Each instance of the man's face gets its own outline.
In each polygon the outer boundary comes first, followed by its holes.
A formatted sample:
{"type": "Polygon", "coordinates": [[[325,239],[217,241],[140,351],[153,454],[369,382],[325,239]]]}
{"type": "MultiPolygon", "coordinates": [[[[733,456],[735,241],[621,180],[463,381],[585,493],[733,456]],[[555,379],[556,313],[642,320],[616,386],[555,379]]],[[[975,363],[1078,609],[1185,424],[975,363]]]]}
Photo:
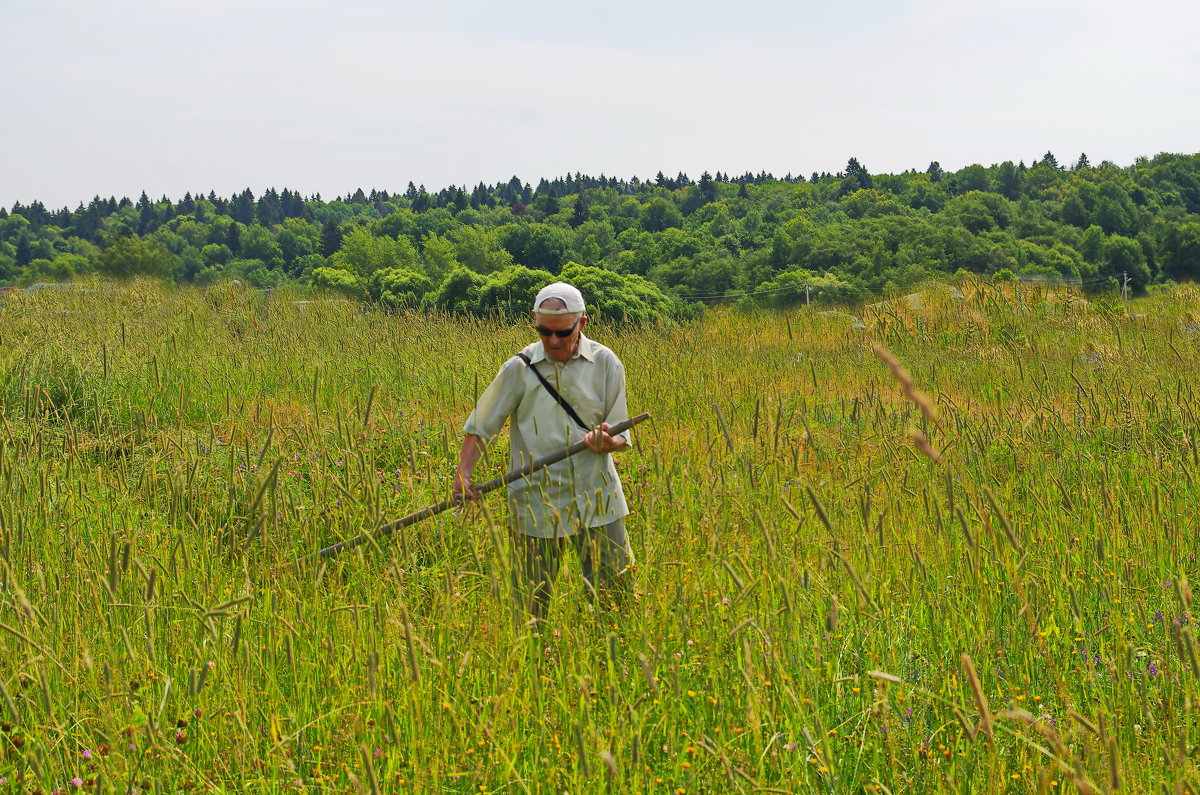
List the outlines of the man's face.
{"type": "Polygon", "coordinates": [[[573,314],[553,314],[535,313],[534,318],[546,356],[551,359],[563,363],[569,360],[579,342],[580,335],[587,322],[587,316],[582,314],[576,324],[573,314]],[[554,332],[572,330],[564,339],[553,333],[545,334],[541,331],[554,332]]]}

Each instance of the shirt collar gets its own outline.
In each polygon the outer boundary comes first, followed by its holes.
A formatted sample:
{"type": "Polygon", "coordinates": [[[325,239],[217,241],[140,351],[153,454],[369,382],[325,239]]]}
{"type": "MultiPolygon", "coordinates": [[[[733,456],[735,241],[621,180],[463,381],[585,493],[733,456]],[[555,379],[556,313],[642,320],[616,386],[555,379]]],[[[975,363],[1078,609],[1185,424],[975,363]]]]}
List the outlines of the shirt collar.
{"type": "MultiPolygon", "coordinates": [[[[591,340],[581,333],[579,343],[575,352],[571,358],[581,357],[587,361],[591,362],[595,360],[596,350],[596,343],[591,340]]],[[[540,342],[534,343],[535,348],[530,358],[530,363],[534,364],[547,359],[543,345],[540,342]]]]}

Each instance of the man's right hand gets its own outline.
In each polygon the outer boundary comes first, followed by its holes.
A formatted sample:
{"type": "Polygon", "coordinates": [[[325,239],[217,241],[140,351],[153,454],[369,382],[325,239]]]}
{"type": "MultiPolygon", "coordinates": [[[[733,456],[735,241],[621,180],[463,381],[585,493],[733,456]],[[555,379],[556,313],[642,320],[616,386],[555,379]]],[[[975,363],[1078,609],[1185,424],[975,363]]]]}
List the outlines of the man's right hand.
{"type": "Polygon", "coordinates": [[[473,502],[479,500],[480,496],[474,489],[470,481],[469,475],[465,477],[461,472],[456,472],[452,493],[453,499],[457,502],[462,502],[464,498],[473,502]]]}

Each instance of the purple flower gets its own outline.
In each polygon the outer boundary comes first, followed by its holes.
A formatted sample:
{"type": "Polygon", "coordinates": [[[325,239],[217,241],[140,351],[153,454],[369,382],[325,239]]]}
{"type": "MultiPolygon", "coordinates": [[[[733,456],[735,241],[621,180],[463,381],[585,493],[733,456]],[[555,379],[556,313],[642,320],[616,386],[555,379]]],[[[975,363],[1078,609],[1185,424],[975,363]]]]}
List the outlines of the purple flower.
{"type": "Polygon", "coordinates": [[[1158,667],[1155,662],[1150,662],[1147,666],[1148,675],[1152,677],[1157,676],[1159,672],[1158,667]]]}
{"type": "Polygon", "coordinates": [[[78,789],[82,787],[84,782],[80,777],[76,776],[71,779],[69,783],[71,784],[73,788],[78,789]]]}

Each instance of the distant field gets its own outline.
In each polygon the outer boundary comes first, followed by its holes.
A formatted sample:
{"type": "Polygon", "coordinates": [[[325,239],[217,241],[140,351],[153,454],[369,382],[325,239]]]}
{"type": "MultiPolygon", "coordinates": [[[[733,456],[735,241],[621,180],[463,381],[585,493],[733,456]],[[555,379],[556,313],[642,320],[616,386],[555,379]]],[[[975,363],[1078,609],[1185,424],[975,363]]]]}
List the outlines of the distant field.
{"type": "MultiPolygon", "coordinates": [[[[631,410],[654,415],[619,461],[630,502],[638,597],[622,611],[585,609],[574,560],[559,578],[551,634],[537,639],[510,620],[501,499],[428,521],[376,549],[367,546],[318,568],[283,569],[291,559],[448,496],[463,419],[500,364],[532,338],[530,328],[501,321],[388,314],[341,301],[301,303],[221,286],[186,291],[148,284],[6,295],[0,309],[0,778],[19,791],[419,791],[464,793],[943,792],[1197,792],[1199,642],[1189,581],[1198,578],[1200,288],[1180,286],[1125,305],[1116,296],[1084,300],[1059,290],[972,283],[858,311],[864,332],[846,314],[710,312],[703,321],[641,329],[588,326],[626,362],[631,410]],[[937,414],[926,419],[872,345],[891,351],[937,414]]],[[[480,480],[504,471],[503,442],[479,469],[480,480]]]]}

